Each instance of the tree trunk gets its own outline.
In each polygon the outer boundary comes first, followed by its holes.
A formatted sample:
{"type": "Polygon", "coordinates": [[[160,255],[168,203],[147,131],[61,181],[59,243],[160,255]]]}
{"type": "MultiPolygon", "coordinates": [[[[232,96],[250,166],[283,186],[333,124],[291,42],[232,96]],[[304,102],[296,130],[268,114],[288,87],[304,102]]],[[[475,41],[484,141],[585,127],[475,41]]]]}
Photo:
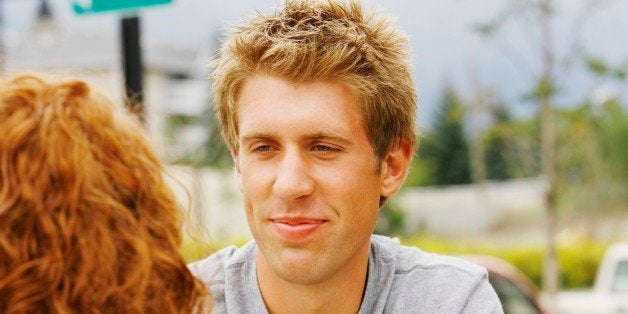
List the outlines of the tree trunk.
{"type": "Polygon", "coordinates": [[[481,116],[483,111],[483,105],[485,100],[483,90],[478,86],[474,86],[475,94],[475,98],[472,102],[472,119],[473,137],[471,141],[471,160],[472,182],[478,185],[483,185],[487,179],[485,159],[485,149],[483,139],[484,132],[481,120],[481,116]]]}
{"type": "Polygon", "coordinates": [[[544,265],[544,288],[550,299],[550,311],[555,311],[555,296],[559,288],[559,272],[556,243],[557,225],[556,195],[557,189],[555,151],[555,130],[552,103],[552,97],[554,86],[553,69],[554,63],[553,56],[551,20],[552,0],[541,0],[540,4],[539,21],[541,29],[543,73],[539,86],[540,98],[542,161],[543,172],[548,184],[545,197],[546,227],[547,244],[544,265]]]}

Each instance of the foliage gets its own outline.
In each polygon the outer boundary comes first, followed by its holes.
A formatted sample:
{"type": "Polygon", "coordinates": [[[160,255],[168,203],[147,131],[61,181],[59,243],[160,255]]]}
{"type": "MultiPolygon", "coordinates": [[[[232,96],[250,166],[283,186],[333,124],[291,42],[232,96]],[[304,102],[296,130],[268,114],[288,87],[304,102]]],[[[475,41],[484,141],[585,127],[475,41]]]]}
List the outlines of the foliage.
{"type": "MultiPolygon", "coordinates": [[[[418,247],[425,251],[436,253],[457,255],[482,254],[498,257],[510,263],[521,271],[540,288],[542,281],[542,267],[544,247],[540,245],[524,245],[520,246],[481,244],[456,241],[448,241],[443,239],[426,237],[401,238],[403,244],[418,247]]],[[[583,241],[576,243],[559,245],[558,252],[561,286],[566,289],[589,288],[593,285],[598,267],[608,246],[607,244],[588,241],[583,241]]]]}
{"type": "MultiPolygon", "coordinates": [[[[419,149],[419,154],[414,158],[406,180],[406,186],[424,186],[469,183],[470,179],[470,164],[467,140],[463,133],[463,126],[465,110],[461,100],[456,95],[452,88],[448,87],[443,94],[443,102],[439,110],[435,115],[435,124],[431,129],[424,132],[419,149]]],[[[481,138],[483,142],[487,180],[503,180],[515,178],[525,178],[538,176],[540,171],[539,122],[537,118],[518,120],[513,120],[505,104],[498,101],[491,106],[489,113],[492,119],[491,125],[481,138]]]]}
{"type": "Polygon", "coordinates": [[[485,162],[487,173],[487,178],[495,180],[504,180],[513,177],[511,170],[515,166],[511,157],[512,150],[510,146],[511,141],[510,137],[512,136],[509,131],[508,125],[511,120],[510,114],[504,106],[497,106],[492,110],[495,121],[491,129],[486,134],[486,145],[485,162]]]}
{"type": "Polygon", "coordinates": [[[191,263],[200,260],[209,256],[215,252],[225,247],[232,245],[240,247],[247,243],[251,239],[247,238],[232,239],[231,241],[209,241],[198,238],[189,238],[184,241],[179,249],[179,252],[186,263],[191,263]]]}
{"type": "Polygon", "coordinates": [[[208,111],[204,116],[205,123],[208,127],[209,136],[203,146],[206,153],[203,162],[204,165],[206,165],[221,169],[231,169],[233,164],[230,152],[223,140],[220,131],[220,125],[213,111],[208,111]]]}
{"type": "MultiPolygon", "coordinates": [[[[557,149],[556,153],[558,192],[558,206],[562,212],[566,213],[602,210],[625,210],[628,202],[628,116],[623,105],[616,99],[608,99],[604,103],[594,104],[588,101],[574,108],[557,110],[555,116],[557,139],[557,149]]],[[[541,172],[540,165],[541,154],[540,150],[539,131],[540,124],[538,117],[526,119],[512,120],[504,105],[493,107],[493,122],[484,135],[485,159],[488,179],[497,180],[538,176],[541,172]]],[[[459,163],[466,155],[466,143],[458,144],[464,141],[460,114],[464,112],[460,102],[452,91],[445,92],[443,105],[438,113],[434,130],[428,131],[422,141],[419,156],[413,162],[406,182],[406,186],[419,186],[462,183],[466,181],[458,180],[450,180],[453,176],[447,176],[447,171],[461,168],[451,156],[457,155],[459,163]]],[[[464,172],[469,169],[463,166],[464,172]]]]}
{"type": "Polygon", "coordinates": [[[389,235],[398,235],[404,233],[404,225],[405,215],[403,211],[390,199],[379,211],[378,215],[378,219],[375,231],[376,234],[389,235]]]}
{"type": "Polygon", "coordinates": [[[609,69],[607,65],[604,61],[599,58],[590,57],[585,59],[585,61],[589,71],[594,74],[600,76],[602,76],[608,73],[609,69]]]}
{"type": "MultiPolygon", "coordinates": [[[[415,156],[409,169],[405,182],[405,186],[409,187],[420,186],[427,186],[431,185],[433,180],[434,174],[434,163],[433,159],[427,159],[421,156],[415,156]]],[[[423,150],[422,145],[420,150],[423,150]]]]}
{"type": "Polygon", "coordinates": [[[558,88],[556,87],[556,83],[549,80],[545,77],[540,77],[536,82],[534,86],[531,91],[524,95],[524,99],[536,101],[542,99],[547,98],[552,96],[558,92],[558,88]]]}
{"type": "Polygon", "coordinates": [[[559,114],[557,120],[558,140],[560,144],[557,151],[558,171],[558,177],[561,190],[560,204],[563,210],[576,211],[617,210],[625,209],[628,199],[628,193],[626,187],[628,180],[628,167],[626,163],[628,159],[628,123],[628,117],[617,100],[611,100],[597,108],[586,102],[576,109],[562,110],[559,114]]]}
{"type": "Polygon", "coordinates": [[[433,128],[428,132],[424,136],[419,153],[419,158],[416,158],[412,168],[418,169],[425,168],[425,163],[430,164],[433,173],[429,179],[418,180],[414,177],[415,180],[426,185],[439,185],[462,184],[470,183],[471,179],[469,154],[467,141],[464,134],[463,123],[465,111],[463,106],[453,87],[448,86],[444,89],[440,106],[434,117],[433,128]]]}
{"type": "Polygon", "coordinates": [[[616,178],[628,180],[628,163],[625,162],[628,160],[628,112],[627,114],[617,99],[608,101],[602,105],[604,109],[601,115],[597,116],[593,121],[599,143],[599,148],[604,159],[604,164],[608,165],[610,174],[616,178]]]}
{"type": "Polygon", "coordinates": [[[483,137],[485,152],[485,162],[488,180],[503,180],[515,178],[523,178],[535,176],[540,172],[540,154],[538,142],[538,124],[535,119],[528,121],[515,121],[511,118],[510,113],[504,104],[499,103],[490,110],[494,121],[490,128],[485,133],[483,137]]]}
{"type": "Polygon", "coordinates": [[[214,244],[198,239],[191,239],[184,242],[179,249],[179,253],[181,254],[183,258],[186,263],[190,263],[195,261],[200,260],[210,255],[222,246],[214,244]]]}
{"type": "Polygon", "coordinates": [[[590,55],[586,55],[583,57],[586,67],[589,72],[595,76],[600,77],[615,79],[621,81],[626,79],[626,73],[628,69],[628,64],[618,65],[612,65],[603,59],[602,58],[590,55]]]}

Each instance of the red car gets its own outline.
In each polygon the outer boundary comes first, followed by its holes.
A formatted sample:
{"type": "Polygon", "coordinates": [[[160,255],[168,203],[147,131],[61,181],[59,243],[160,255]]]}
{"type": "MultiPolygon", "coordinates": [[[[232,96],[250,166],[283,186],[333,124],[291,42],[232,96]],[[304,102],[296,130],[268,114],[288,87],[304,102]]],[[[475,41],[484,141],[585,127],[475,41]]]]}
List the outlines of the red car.
{"type": "Polygon", "coordinates": [[[463,256],[463,258],[483,267],[487,269],[489,276],[489,281],[494,288],[502,304],[505,313],[517,314],[530,313],[547,313],[541,302],[536,286],[520,271],[516,267],[501,259],[495,257],[483,255],[473,255],[469,256],[463,256]]]}

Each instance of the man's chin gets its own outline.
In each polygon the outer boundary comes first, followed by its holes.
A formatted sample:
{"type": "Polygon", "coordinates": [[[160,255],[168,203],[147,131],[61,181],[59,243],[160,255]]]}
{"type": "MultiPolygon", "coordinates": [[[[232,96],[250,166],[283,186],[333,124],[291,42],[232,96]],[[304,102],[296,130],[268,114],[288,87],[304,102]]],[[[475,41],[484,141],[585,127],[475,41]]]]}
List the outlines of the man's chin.
{"type": "Polygon", "coordinates": [[[273,255],[266,259],[269,267],[276,276],[289,283],[303,285],[310,285],[322,282],[332,276],[331,272],[325,271],[330,269],[329,265],[325,265],[322,262],[324,259],[310,251],[298,248],[284,248],[280,252],[276,251],[272,253],[273,255]]]}
{"type": "Polygon", "coordinates": [[[273,269],[273,272],[280,278],[284,281],[292,284],[299,285],[314,285],[325,281],[331,276],[320,271],[322,270],[314,267],[287,267],[279,269],[273,269]]]}

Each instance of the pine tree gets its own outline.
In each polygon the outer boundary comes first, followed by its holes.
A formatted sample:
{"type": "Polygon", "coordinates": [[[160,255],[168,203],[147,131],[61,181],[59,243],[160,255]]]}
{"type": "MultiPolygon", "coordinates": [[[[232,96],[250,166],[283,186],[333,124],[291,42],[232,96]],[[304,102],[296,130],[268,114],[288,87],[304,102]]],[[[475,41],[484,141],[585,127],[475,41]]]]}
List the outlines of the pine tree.
{"type": "Polygon", "coordinates": [[[471,182],[470,165],[468,146],[467,140],[464,135],[463,122],[465,110],[452,86],[446,86],[443,92],[441,103],[434,117],[432,131],[425,137],[421,154],[427,159],[431,160],[434,167],[433,176],[433,184],[438,185],[467,184],[471,182]]]}

